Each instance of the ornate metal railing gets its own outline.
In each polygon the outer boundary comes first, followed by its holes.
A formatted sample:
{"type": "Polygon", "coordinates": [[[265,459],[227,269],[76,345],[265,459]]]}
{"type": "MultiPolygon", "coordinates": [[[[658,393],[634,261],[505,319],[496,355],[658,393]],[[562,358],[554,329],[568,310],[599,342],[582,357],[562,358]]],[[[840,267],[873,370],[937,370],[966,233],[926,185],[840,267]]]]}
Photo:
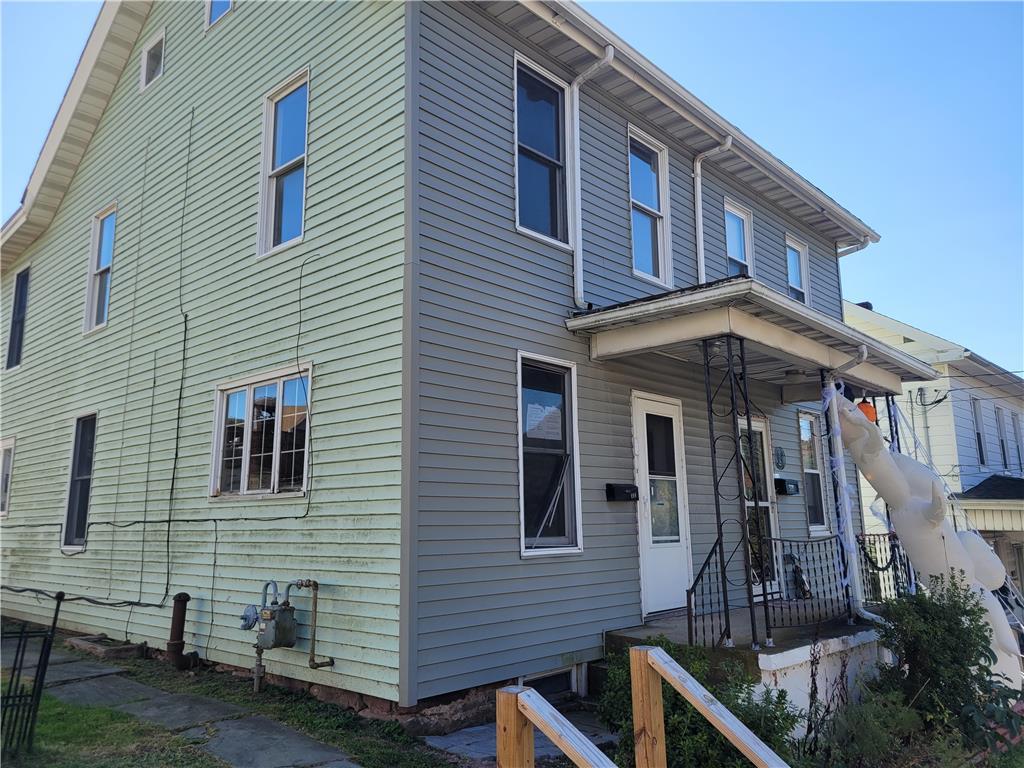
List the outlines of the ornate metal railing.
{"type": "Polygon", "coordinates": [[[803,540],[799,539],[769,538],[772,549],[772,560],[767,575],[772,579],[767,585],[770,619],[774,627],[785,627],[814,625],[842,617],[851,618],[851,607],[846,595],[846,582],[844,576],[842,541],[836,534],[803,540]]]}
{"type": "Polygon", "coordinates": [[[904,594],[908,591],[913,577],[908,557],[902,548],[896,535],[892,533],[862,534],[857,536],[858,555],[863,584],[864,598],[866,603],[880,604],[904,594]]]}

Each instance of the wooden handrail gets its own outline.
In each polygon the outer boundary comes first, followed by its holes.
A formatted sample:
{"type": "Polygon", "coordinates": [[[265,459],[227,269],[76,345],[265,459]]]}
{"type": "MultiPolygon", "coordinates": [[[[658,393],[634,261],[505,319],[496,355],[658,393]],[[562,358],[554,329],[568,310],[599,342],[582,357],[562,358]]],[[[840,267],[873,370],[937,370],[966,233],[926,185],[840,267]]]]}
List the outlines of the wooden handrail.
{"type": "Polygon", "coordinates": [[[630,663],[636,764],[636,768],[664,768],[667,764],[663,702],[661,680],[665,680],[756,766],[760,768],[789,768],[786,763],[692,676],[687,672],[661,648],[649,646],[635,646],[630,648],[630,663]]]}
{"type": "Polygon", "coordinates": [[[538,728],[579,768],[615,768],[614,763],[605,755],[545,699],[531,687],[511,686],[497,690],[497,768],[534,768],[534,725],[538,728]]]}

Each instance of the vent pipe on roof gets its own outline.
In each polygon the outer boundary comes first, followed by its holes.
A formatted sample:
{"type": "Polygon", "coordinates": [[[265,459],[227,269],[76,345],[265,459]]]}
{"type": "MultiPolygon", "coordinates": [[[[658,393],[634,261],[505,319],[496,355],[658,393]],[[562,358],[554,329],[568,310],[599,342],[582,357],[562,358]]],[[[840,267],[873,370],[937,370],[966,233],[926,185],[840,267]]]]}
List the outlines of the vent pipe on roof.
{"type": "Polygon", "coordinates": [[[582,209],[581,154],[579,100],[580,86],[595,75],[598,71],[607,66],[614,60],[615,50],[613,46],[607,45],[604,51],[604,56],[573,79],[570,85],[569,96],[572,124],[571,136],[572,146],[572,165],[573,199],[572,203],[573,217],[572,249],[573,253],[574,288],[574,302],[577,308],[586,309],[587,305],[584,297],[582,231],[582,209]]]}
{"type": "Polygon", "coordinates": [[[733,139],[732,135],[728,135],[718,146],[696,155],[693,161],[694,200],[695,228],[698,282],[703,285],[706,281],[706,277],[704,253],[703,224],[702,201],[702,164],[704,160],[725,152],[731,148],[733,139]]]}

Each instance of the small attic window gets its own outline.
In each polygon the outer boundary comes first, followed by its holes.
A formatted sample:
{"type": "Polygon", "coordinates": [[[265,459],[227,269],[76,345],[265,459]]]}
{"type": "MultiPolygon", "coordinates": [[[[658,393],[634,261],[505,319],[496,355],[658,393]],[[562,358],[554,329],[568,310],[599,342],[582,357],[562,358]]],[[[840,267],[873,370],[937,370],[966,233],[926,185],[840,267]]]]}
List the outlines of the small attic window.
{"type": "Polygon", "coordinates": [[[902,338],[903,343],[907,344],[915,342],[913,341],[915,340],[911,338],[904,335],[902,338]]]}
{"type": "Polygon", "coordinates": [[[150,39],[144,47],[140,58],[140,89],[145,89],[155,80],[162,75],[164,66],[164,33],[162,29],[159,34],[150,39]]]}

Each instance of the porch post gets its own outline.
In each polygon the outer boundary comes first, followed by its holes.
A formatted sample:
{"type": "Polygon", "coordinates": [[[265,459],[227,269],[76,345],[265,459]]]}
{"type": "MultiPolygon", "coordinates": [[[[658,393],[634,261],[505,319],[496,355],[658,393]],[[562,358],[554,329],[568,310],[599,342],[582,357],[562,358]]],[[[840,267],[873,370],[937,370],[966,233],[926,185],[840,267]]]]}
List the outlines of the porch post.
{"type": "MultiPolygon", "coordinates": [[[[845,530],[846,524],[843,513],[842,491],[835,467],[838,460],[838,452],[843,450],[842,446],[837,444],[834,421],[838,408],[833,399],[839,394],[833,393],[829,407],[825,408],[824,416],[829,457],[829,472],[832,482],[837,528],[840,535],[840,545],[839,549],[844,581],[844,594],[849,623],[853,624],[853,609],[850,586],[851,576],[847,553],[847,544],[852,536],[852,531],[845,530]]],[[[819,372],[823,395],[830,388],[835,389],[835,379],[822,368],[819,372]]],[[[847,479],[844,474],[840,481],[845,483],[847,479]]],[[[839,462],[844,469],[845,464],[839,462]]]]}
{"type": "Polygon", "coordinates": [[[744,569],[752,636],[751,644],[752,650],[759,650],[756,616],[751,568],[751,560],[749,528],[744,487],[743,465],[739,419],[737,407],[735,364],[733,349],[733,336],[726,336],[726,343],[728,359],[727,372],[729,383],[732,428],[735,452],[734,457],[737,486],[737,498],[739,502],[744,569]]]}
{"type": "MultiPolygon", "coordinates": [[[[720,579],[724,616],[725,632],[725,647],[733,647],[726,561],[725,557],[720,494],[720,479],[716,455],[717,439],[715,424],[714,399],[710,376],[710,356],[708,340],[704,339],[702,345],[710,453],[717,535],[717,546],[719,551],[720,579]]],[[[688,606],[692,617],[693,606],[688,606]]]]}
{"type": "MultiPolygon", "coordinates": [[[[771,530],[765,532],[762,527],[762,520],[759,507],[758,482],[758,475],[762,468],[759,464],[754,450],[753,431],[745,355],[745,341],[741,336],[738,340],[742,383],[741,390],[746,421],[751,480],[756,526],[755,534],[759,539],[758,559],[761,572],[762,602],[765,623],[766,647],[773,647],[773,641],[765,563],[767,554],[768,562],[775,564],[774,543],[771,538],[771,530]]],[[[764,448],[766,462],[770,453],[766,430],[764,448]]],[[[742,459],[742,450],[738,454],[742,459]]],[[[768,514],[770,519],[771,513],[770,508],[768,514]]],[[[766,492],[768,480],[766,476],[766,492]]]]}

